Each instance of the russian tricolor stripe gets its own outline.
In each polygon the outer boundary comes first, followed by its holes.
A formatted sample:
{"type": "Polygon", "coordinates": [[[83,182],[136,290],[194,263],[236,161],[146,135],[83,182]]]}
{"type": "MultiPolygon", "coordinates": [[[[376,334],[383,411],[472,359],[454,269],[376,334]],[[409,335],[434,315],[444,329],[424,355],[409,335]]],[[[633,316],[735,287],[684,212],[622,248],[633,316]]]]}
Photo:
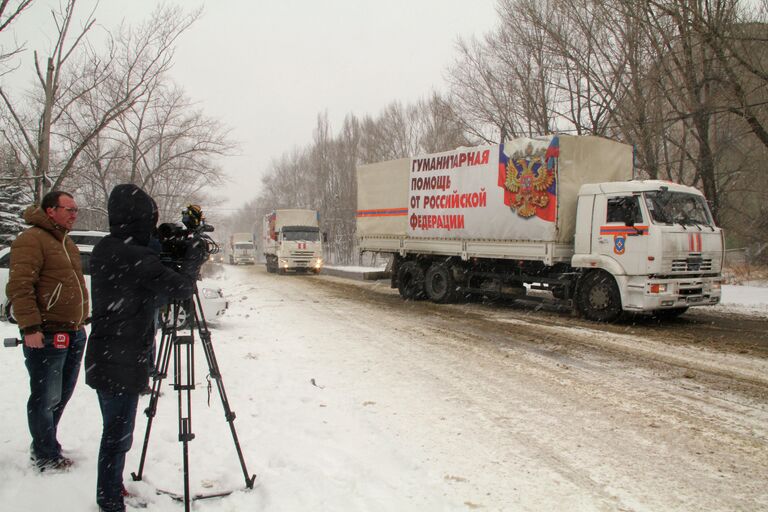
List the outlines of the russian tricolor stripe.
{"type": "Polygon", "coordinates": [[[397,208],[393,209],[379,209],[359,210],[355,213],[357,217],[377,217],[400,216],[406,216],[408,212],[408,208],[397,208]]]}

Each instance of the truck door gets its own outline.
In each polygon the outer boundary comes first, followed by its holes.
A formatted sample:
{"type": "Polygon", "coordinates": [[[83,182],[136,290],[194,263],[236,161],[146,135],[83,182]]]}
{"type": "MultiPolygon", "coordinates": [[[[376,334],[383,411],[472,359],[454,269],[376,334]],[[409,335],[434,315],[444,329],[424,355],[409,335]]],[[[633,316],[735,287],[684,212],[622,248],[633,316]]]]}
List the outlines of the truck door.
{"type": "Polygon", "coordinates": [[[648,271],[648,224],[644,217],[639,196],[630,194],[617,194],[596,197],[594,210],[595,242],[593,246],[598,254],[605,258],[614,260],[624,269],[624,273],[628,275],[645,275],[648,271]]]}

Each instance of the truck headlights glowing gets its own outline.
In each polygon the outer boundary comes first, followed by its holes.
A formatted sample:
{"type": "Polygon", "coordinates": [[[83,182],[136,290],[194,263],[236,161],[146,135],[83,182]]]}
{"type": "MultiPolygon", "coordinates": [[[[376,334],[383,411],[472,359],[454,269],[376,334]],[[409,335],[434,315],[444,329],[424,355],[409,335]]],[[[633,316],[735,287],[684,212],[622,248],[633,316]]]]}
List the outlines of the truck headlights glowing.
{"type": "Polygon", "coordinates": [[[666,284],[658,283],[652,283],[649,287],[649,293],[654,294],[665,293],[667,290],[667,286],[666,284]]]}
{"type": "Polygon", "coordinates": [[[314,268],[319,269],[322,267],[323,261],[321,258],[317,258],[314,263],[314,268]]]}

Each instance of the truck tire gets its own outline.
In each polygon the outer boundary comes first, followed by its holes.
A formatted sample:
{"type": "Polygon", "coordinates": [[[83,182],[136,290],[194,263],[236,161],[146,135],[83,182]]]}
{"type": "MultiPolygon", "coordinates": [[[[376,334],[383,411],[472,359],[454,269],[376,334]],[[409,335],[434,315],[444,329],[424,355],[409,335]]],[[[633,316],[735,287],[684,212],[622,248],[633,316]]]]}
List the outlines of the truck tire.
{"type": "Polygon", "coordinates": [[[576,295],[576,304],[578,309],[584,317],[590,320],[600,322],[612,322],[618,320],[622,314],[621,297],[615,279],[608,273],[598,269],[583,276],[576,295]]]}
{"type": "Polygon", "coordinates": [[[268,273],[275,273],[277,269],[276,259],[274,257],[268,256],[266,258],[266,269],[268,273]]]}
{"type": "Polygon", "coordinates": [[[426,273],[424,286],[427,297],[435,303],[446,303],[455,302],[457,295],[456,288],[456,284],[449,265],[438,263],[433,263],[429,268],[426,273]]]}
{"type": "Polygon", "coordinates": [[[425,298],[424,285],[425,280],[424,271],[415,261],[407,261],[400,265],[398,271],[398,290],[402,298],[409,300],[420,300],[425,298]]]}

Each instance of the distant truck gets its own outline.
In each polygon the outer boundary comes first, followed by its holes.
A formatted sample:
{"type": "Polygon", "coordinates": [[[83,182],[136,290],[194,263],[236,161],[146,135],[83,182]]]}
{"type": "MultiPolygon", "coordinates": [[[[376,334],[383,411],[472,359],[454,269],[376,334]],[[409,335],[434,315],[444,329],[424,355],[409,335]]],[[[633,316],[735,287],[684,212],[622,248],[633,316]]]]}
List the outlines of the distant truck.
{"type": "Polygon", "coordinates": [[[298,209],[280,209],[267,214],[263,219],[262,242],[262,248],[265,258],[267,271],[271,273],[284,273],[288,271],[320,273],[323,264],[322,253],[322,239],[319,228],[318,212],[314,210],[298,209]]]}
{"type": "Polygon", "coordinates": [[[251,233],[235,233],[230,236],[228,249],[229,257],[229,263],[234,265],[241,264],[255,264],[256,260],[256,247],[251,233]]]}
{"type": "Polygon", "coordinates": [[[426,298],[438,303],[451,302],[465,295],[526,296],[529,289],[549,291],[557,299],[565,299],[586,318],[596,321],[615,321],[624,312],[648,312],[664,318],[682,314],[691,306],[717,304],[721,295],[724,235],[714,222],[704,196],[695,188],[663,181],[633,181],[633,147],[594,136],[549,136],[517,139],[498,145],[476,147],[360,166],[357,173],[358,196],[357,233],[360,251],[392,255],[392,284],[406,300],[426,298]]]}

